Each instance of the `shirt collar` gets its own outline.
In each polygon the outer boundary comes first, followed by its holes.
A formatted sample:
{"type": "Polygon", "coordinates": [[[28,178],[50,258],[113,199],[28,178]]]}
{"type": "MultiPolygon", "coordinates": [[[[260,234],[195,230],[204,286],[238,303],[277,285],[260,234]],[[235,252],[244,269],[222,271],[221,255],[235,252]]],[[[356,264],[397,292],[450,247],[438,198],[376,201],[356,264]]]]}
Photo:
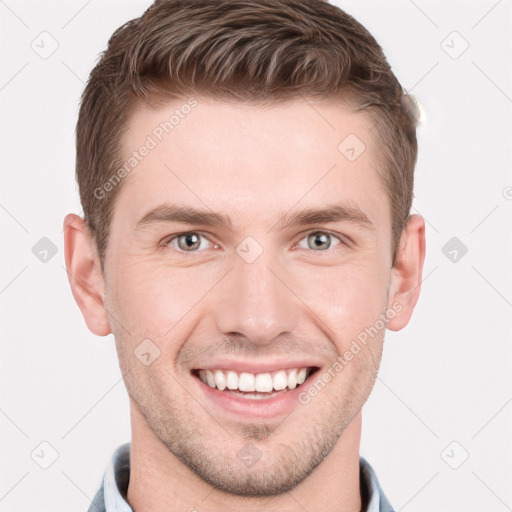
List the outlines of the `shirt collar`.
{"type": "Polygon", "coordinates": [[[369,499],[366,512],[380,512],[380,498],[379,487],[375,472],[368,462],[362,457],[360,457],[360,475],[361,485],[366,485],[369,499]]]}
{"type": "Polygon", "coordinates": [[[108,464],[105,472],[103,481],[105,508],[105,512],[134,512],[127,502],[127,493],[130,470],[130,443],[127,443],[117,448],[108,464]]]}
{"type": "MultiPolygon", "coordinates": [[[[104,476],[103,483],[105,506],[105,512],[134,512],[127,502],[127,493],[130,471],[130,443],[126,443],[117,448],[107,466],[104,476]]],[[[365,512],[392,512],[392,509],[382,491],[378,482],[375,472],[368,462],[362,457],[360,457],[360,470],[361,486],[365,486],[368,497],[368,505],[365,512]]]]}

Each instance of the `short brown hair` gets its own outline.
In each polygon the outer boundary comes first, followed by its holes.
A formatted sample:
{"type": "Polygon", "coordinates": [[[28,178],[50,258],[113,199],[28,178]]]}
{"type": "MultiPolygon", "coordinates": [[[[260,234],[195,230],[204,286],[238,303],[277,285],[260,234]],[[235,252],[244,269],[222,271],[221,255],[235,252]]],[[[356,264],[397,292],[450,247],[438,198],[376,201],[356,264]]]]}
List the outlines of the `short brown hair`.
{"type": "Polygon", "coordinates": [[[403,89],[391,69],[381,48],[372,35],[355,19],[337,7],[322,0],[156,0],[140,18],[129,21],[115,31],[91,74],[82,96],[76,131],[76,174],[86,223],[95,241],[103,265],[115,199],[121,188],[121,183],[100,199],[97,192],[121,166],[121,140],[130,115],[141,102],[150,104],[156,100],[194,94],[215,98],[258,103],[284,102],[302,97],[319,98],[350,98],[350,104],[358,111],[365,111],[371,116],[383,158],[381,175],[391,203],[393,237],[395,249],[410,212],[413,194],[413,178],[417,155],[415,123],[401,108],[403,89]]]}

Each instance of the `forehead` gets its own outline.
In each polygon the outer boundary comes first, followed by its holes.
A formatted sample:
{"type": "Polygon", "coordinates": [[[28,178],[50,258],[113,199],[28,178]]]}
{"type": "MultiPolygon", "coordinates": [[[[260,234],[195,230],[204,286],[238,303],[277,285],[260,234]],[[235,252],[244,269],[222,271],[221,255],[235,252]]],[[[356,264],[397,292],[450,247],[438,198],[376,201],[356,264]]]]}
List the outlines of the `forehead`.
{"type": "Polygon", "coordinates": [[[139,107],[129,119],[128,128],[122,140],[122,156],[124,163],[130,161],[116,208],[124,210],[127,220],[166,201],[206,207],[216,210],[229,210],[235,220],[273,219],[278,212],[287,211],[296,204],[318,207],[323,203],[348,203],[358,205],[370,219],[389,213],[389,207],[379,174],[379,148],[375,146],[371,120],[364,114],[352,112],[350,106],[338,100],[318,100],[304,99],[268,106],[237,104],[197,97],[177,99],[157,108],[139,107]]]}

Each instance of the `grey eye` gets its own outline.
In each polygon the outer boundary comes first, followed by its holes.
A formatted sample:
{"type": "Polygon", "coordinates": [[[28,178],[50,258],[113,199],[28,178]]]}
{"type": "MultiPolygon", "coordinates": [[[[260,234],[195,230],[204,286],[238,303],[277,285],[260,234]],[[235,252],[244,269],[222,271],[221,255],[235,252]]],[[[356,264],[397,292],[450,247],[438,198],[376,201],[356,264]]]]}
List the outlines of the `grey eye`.
{"type": "Polygon", "coordinates": [[[198,252],[198,249],[203,249],[207,248],[209,242],[207,238],[200,233],[194,232],[190,232],[177,235],[171,239],[168,243],[170,245],[175,249],[179,251],[190,252],[198,252]]]}
{"type": "Polygon", "coordinates": [[[307,245],[307,247],[302,246],[300,247],[316,250],[326,250],[330,249],[333,244],[333,240],[340,242],[339,238],[327,232],[317,231],[308,234],[305,238],[307,245]]]}
{"type": "Polygon", "coordinates": [[[180,249],[188,251],[189,250],[194,250],[198,248],[200,244],[199,238],[196,233],[189,233],[187,234],[181,235],[177,238],[180,249]]]}

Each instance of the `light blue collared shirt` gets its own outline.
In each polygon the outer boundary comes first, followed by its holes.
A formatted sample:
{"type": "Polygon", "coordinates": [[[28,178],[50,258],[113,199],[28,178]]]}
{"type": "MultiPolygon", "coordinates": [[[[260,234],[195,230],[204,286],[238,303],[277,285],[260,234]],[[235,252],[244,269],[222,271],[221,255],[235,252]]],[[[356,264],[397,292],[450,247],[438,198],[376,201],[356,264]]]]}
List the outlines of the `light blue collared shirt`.
{"type": "MultiPolygon", "coordinates": [[[[108,464],[99,490],[95,496],[88,512],[134,512],[127,501],[127,493],[130,471],[130,443],[126,443],[117,448],[108,464]]],[[[364,512],[394,512],[394,511],[382,490],[376,477],[374,470],[364,458],[360,456],[360,484],[363,490],[363,494],[368,495],[368,505],[364,512]]]]}

